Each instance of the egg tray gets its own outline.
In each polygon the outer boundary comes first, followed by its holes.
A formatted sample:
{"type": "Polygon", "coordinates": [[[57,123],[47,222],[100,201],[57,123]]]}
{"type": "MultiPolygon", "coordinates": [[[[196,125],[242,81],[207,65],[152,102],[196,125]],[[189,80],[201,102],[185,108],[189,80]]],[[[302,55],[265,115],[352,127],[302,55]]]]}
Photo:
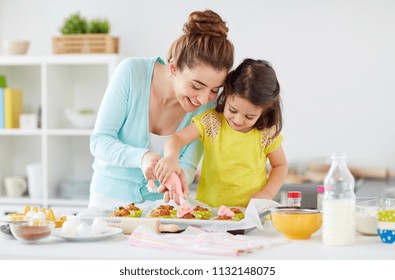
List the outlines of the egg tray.
{"type": "Polygon", "coordinates": [[[42,212],[45,216],[45,220],[54,222],[54,227],[57,228],[61,228],[66,220],[66,216],[61,216],[61,220],[56,220],[52,209],[48,209],[42,208],[39,211],[37,207],[33,207],[31,211],[30,205],[26,205],[23,213],[13,213],[1,218],[0,217],[0,222],[11,222],[24,221],[28,221],[32,219],[32,218],[26,215],[28,212],[32,211],[37,213],[42,212]]]}

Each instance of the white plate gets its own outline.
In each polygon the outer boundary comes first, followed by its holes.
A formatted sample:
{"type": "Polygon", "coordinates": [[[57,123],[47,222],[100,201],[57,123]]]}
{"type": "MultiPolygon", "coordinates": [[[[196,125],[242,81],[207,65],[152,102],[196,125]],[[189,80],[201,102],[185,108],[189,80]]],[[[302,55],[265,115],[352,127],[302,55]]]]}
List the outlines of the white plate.
{"type": "Polygon", "coordinates": [[[63,233],[61,228],[53,229],[51,235],[57,237],[62,238],[68,241],[92,241],[106,238],[113,235],[121,233],[123,231],[121,228],[107,227],[105,231],[103,233],[95,235],[87,236],[71,235],[67,235],[63,233]]]}

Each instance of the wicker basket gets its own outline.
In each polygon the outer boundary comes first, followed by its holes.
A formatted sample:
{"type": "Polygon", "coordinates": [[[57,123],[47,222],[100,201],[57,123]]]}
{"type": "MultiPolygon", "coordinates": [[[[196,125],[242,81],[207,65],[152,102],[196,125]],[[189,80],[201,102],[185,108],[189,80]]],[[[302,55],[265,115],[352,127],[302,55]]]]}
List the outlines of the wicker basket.
{"type": "Polygon", "coordinates": [[[53,50],[54,54],[84,54],[107,53],[118,53],[119,40],[118,37],[112,37],[107,34],[74,34],[72,35],[64,35],[57,37],[53,37],[53,50]]]}

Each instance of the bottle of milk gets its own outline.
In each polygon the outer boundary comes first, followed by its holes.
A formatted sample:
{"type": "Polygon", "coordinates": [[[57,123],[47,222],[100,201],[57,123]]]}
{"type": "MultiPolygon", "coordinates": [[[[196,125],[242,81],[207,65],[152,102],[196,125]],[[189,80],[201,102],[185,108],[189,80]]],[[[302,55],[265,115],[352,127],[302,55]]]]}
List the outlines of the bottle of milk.
{"type": "Polygon", "coordinates": [[[345,154],[333,154],[331,158],[332,162],[329,170],[324,180],[323,215],[323,222],[322,231],[323,243],[327,245],[344,246],[355,243],[356,230],[355,219],[355,195],[354,190],[355,180],[347,166],[345,154]]]}

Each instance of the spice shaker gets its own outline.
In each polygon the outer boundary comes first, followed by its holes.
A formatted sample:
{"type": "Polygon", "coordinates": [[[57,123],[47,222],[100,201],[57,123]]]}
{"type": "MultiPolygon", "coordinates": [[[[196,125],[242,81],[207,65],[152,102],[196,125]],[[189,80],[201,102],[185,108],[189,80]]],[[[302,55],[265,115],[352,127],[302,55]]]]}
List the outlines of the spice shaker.
{"type": "Polygon", "coordinates": [[[302,193],[299,191],[289,191],[287,194],[288,202],[288,206],[295,207],[301,207],[302,193]]]}

